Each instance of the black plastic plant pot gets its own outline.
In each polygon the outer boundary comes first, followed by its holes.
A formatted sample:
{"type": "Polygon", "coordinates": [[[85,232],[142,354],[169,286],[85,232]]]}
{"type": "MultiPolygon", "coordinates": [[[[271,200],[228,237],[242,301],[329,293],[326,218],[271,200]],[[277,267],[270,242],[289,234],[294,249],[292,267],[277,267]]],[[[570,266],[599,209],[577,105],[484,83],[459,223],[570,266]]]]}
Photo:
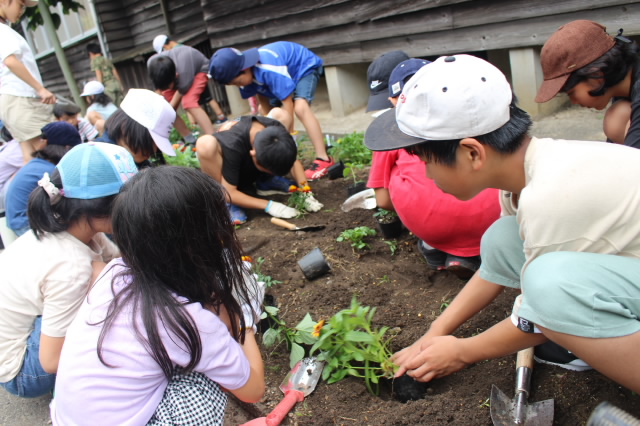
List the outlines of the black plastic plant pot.
{"type": "Polygon", "coordinates": [[[406,374],[394,379],[392,384],[393,388],[393,394],[394,398],[404,403],[408,401],[423,399],[428,387],[428,383],[419,382],[406,374]]]}
{"type": "Polygon", "coordinates": [[[398,237],[402,234],[403,229],[402,222],[397,217],[396,220],[389,223],[383,223],[378,221],[378,225],[385,239],[394,239],[398,237]]]}
{"type": "Polygon", "coordinates": [[[340,162],[336,163],[328,168],[328,176],[330,180],[333,180],[344,177],[344,168],[345,168],[344,164],[341,160],[340,162]]]}
{"type": "Polygon", "coordinates": [[[353,185],[347,187],[347,192],[348,196],[351,196],[359,192],[366,190],[366,183],[364,182],[358,182],[353,185]]]}
{"type": "Polygon", "coordinates": [[[310,252],[297,262],[307,280],[313,280],[329,272],[331,268],[330,267],[320,249],[316,247],[310,252]]]}

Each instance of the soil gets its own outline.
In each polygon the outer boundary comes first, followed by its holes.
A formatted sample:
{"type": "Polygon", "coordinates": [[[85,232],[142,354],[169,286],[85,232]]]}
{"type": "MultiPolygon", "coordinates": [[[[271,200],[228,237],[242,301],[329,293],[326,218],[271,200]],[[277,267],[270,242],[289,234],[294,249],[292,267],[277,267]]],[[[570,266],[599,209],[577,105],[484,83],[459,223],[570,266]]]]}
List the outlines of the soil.
{"type": "MultiPolygon", "coordinates": [[[[282,282],[268,289],[280,309],[280,317],[290,326],[297,324],[309,312],[314,320],[327,319],[338,311],[348,307],[354,294],[362,304],[376,307],[375,326],[398,327],[401,331],[392,343],[394,351],[409,345],[419,338],[465,283],[449,272],[430,270],[416,248],[417,238],[405,230],[398,240],[395,256],[380,235],[368,239],[371,249],[355,253],[347,242],[337,242],[336,238],[342,230],[364,225],[377,229],[373,211],[359,209],[344,213],[339,207],[347,197],[348,181],[344,179],[330,180],[326,178],[312,184],[315,195],[325,206],[321,211],[292,221],[299,226],[326,225],[324,230],[317,232],[290,232],[271,224],[268,215],[258,211],[248,211],[249,221],[238,229],[238,236],[246,252],[255,259],[263,257],[262,273],[282,282]],[[306,280],[296,262],[317,246],[332,267],[329,273],[313,281],[306,280]]],[[[476,364],[450,376],[430,382],[424,399],[402,403],[392,397],[390,388],[383,388],[379,397],[369,394],[362,379],[349,378],[331,385],[321,381],[313,393],[297,404],[285,420],[283,425],[412,425],[421,424],[491,425],[489,402],[492,385],[496,385],[509,397],[514,395],[515,355],[505,357],[476,364]]],[[[616,384],[595,371],[573,372],[552,366],[535,364],[529,401],[555,400],[554,425],[583,425],[599,402],[606,401],[636,416],[640,416],[640,397],[616,384]]],[[[243,404],[231,399],[227,411],[226,424],[239,424],[269,413],[284,396],[278,387],[289,369],[289,356],[285,344],[264,350],[267,389],[265,396],[258,404],[243,404]]],[[[509,290],[454,333],[459,337],[469,337],[485,330],[509,315],[516,291],[509,290]]]]}

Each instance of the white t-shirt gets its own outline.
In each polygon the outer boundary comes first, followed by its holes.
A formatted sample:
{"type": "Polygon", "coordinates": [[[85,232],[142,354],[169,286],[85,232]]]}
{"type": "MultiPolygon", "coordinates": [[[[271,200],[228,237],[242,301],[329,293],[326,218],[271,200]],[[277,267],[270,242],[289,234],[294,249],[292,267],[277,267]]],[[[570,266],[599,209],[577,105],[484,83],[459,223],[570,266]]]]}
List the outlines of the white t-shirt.
{"type": "Polygon", "coordinates": [[[528,146],[524,162],[526,185],[519,197],[517,216],[526,259],[524,269],[533,259],[547,252],[564,251],[600,253],[640,258],[640,150],[625,146],[600,142],[575,141],[533,138],[528,146]]]}
{"type": "Polygon", "coordinates": [[[66,232],[45,235],[38,241],[30,230],[12,243],[0,256],[0,382],[6,382],[13,379],[20,370],[26,350],[26,342],[33,328],[33,324],[37,316],[42,315],[42,333],[51,337],[64,337],[86,294],[92,275],[92,261],[102,261],[107,262],[119,254],[116,246],[102,233],[96,234],[88,246],[66,232]]]}
{"type": "MultiPolygon", "coordinates": [[[[112,286],[117,295],[127,284],[128,278],[119,277],[112,284],[113,276],[125,269],[120,258],[110,263],[90,291],[68,331],[63,348],[56,380],[55,397],[51,405],[52,424],[69,426],[82,424],[143,425],[151,418],[162,398],[168,382],[161,369],[137,338],[133,328],[132,315],[142,336],[147,336],[139,312],[133,315],[129,304],[115,319],[102,344],[103,359],[113,367],[107,367],[98,359],[97,344],[107,310],[114,296],[112,286]]],[[[177,299],[185,302],[185,309],[197,326],[202,344],[202,357],[194,370],[204,374],[224,388],[234,390],[245,385],[250,375],[249,363],[239,343],[233,339],[224,323],[214,314],[197,303],[188,303],[182,298],[177,299]]],[[[174,365],[187,365],[190,358],[188,352],[175,342],[179,340],[172,336],[159,324],[160,337],[174,365]]]]}
{"type": "Polygon", "coordinates": [[[0,94],[5,94],[24,97],[38,97],[36,91],[30,86],[10,71],[8,67],[4,65],[4,61],[8,56],[13,55],[23,64],[33,77],[37,81],[42,85],[42,79],[34,56],[30,48],[25,39],[8,25],[0,23],[0,94]]]}

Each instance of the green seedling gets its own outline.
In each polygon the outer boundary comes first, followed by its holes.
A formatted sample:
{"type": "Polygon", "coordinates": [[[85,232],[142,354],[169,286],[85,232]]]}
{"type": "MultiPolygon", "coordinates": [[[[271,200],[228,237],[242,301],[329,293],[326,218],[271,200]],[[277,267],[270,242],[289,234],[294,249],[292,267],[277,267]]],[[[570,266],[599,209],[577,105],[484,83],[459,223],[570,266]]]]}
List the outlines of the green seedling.
{"type": "Polygon", "coordinates": [[[317,342],[317,337],[314,333],[316,324],[308,313],[305,316],[302,321],[292,328],[288,327],[285,322],[278,317],[279,308],[271,306],[265,306],[265,311],[261,318],[270,318],[273,324],[270,328],[263,333],[262,342],[265,347],[270,347],[285,342],[290,351],[290,367],[293,368],[297,362],[304,358],[306,352],[303,345],[312,345],[317,342]]]}
{"type": "Polygon", "coordinates": [[[346,178],[350,178],[353,180],[353,184],[355,185],[360,182],[363,182],[358,178],[357,171],[361,169],[365,166],[360,164],[354,163],[345,163],[345,167],[343,171],[343,176],[346,178]]]}
{"type": "Polygon", "coordinates": [[[262,271],[262,266],[266,260],[262,257],[258,257],[255,264],[253,269],[255,274],[258,276],[258,281],[261,281],[265,283],[265,288],[269,288],[274,285],[283,283],[281,281],[274,279],[269,275],[264,274],[262,271]]]}
{"type": "Polygon", "coordinates": [[[307,212],[305,208],[305,204],[307,199],[310,194],[309,192],[294,191],[290,195],[288,200],[287,205],[296,209],[299,213],[297,217],[301,217],[307,214],[307,212]]]}
{"type": "Polygon", "coordinates": [[[395,256],[396,253],[398,248],[398,244],[396,240],[392,240],[388,241],[389,240],[383,240],[384,243],[387,244],[390,250],[392,256],[395,256]]]}
{"type": "Polygon", "coordinates": [[[398,218],[398,214],[394,211],[387,210],[382,208],[379,208],[377,212],[373,214],[373,215],[379,223],[390,223],[394,221],[398,218]]]}
{"type": "Polygon", "coordinates": [[[364,241],[365,237],[374,236],[378,233],[373,229],[366,226],[361,226],[356,228],[345,230],[335,239],[339,242],[348,241],[352,244],[351,245],[354,250],[362,250],[370,248],[369,244],[364,241]]]}
{"type": "Polygon", "coordinates": [[[345,163],[357,164],[361,166],[366,166],[371,164],[372,154],[370,150],[364,145],[364,132],[354,132],[338,139],[332,149],[332,156],[338,161],[342,161],[345,163]]]}

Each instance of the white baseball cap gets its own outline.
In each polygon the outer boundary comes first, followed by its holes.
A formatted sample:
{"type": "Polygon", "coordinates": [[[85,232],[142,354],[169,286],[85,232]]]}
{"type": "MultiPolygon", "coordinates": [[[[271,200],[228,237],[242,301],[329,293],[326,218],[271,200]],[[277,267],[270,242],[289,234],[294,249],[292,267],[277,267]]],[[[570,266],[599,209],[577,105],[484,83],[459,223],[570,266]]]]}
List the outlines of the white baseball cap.
{"type": "Polygon", "coordinates": [[[83,90],[83,91],[80,96],[88,96],[95,95],[103,93],[105,89],[103,84],[98,81],[93,80],[95,81],[90,81],[85,84],[83,90]]]}
{"type": "Polygon", "coordinates": [[[164,35],[159,35],[154,38],[153,43],[153,47],[156,52],[157,53],[161,53],[163,50],[163,48],[166,43],[168,39],[168,36],[164,35]]]}
{"type": "Polygon", "coordinates": [[[121,104],[120,107],[127,115],[146,128],[149,132],[157,147],[165,154],[171,156],[175,156],[176,154],[169,139],[169,135],[176,118],[176,113],[172,106],[160,95],[146,89],[130,89],[121,104]]]}
{"type": "Polygon", "coordinates": [[[423,67],[405,84],[395,109],[386,112],[372,122],[365,135],[365,145],[370,149],[376,151],[392,150],[411,146],[425,141],[450,140],[484,135],[498,129],[510,120],[510,106],[513,96],[511,87],[502,72],[491,64],[479,58],[468,55],[456,55],[441,57],[431,64],[423,67]]]}

